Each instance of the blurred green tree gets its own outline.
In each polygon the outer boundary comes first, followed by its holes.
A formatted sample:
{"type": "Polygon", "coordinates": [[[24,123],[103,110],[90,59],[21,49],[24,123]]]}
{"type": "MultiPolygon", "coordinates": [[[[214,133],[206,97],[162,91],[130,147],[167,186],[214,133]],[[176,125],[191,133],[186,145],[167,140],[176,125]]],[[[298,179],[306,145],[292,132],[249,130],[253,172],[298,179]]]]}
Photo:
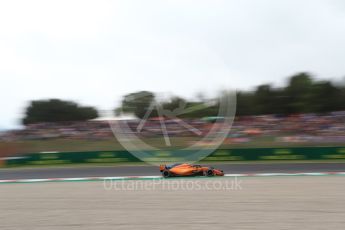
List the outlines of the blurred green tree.
{"type": "Polygon", "coordinates": [[[255,111],[256,106],[255,97],[253,93],[251,92],[246,92],[238,91],[237,94],[237,105],[236,114],[239,116],[244,116],[253,115],[257,114],[257,111],[255,111]]]}
{"type": "Polygon", "coordinates": [[[50,99],[48,100],[41,100],[31,101],[30,105],[26,108],[25,115],[22,121],[25,125],[34,123],[45,122],[51,122],[74,121],[83,121],[99,117],[96,109],[92,107],[83,107],[73,102],[69,101],[65,101],[57,99],[50,99]]]}
{"type": "MultiPolygon", "coordinates": [[[[138,91],[140,92],[136,92],[125,95],[123,98],[120,109],[119,108],[115,109],[116,113],[119,114],[119,111],[126,113],[131,113],[138,117],[139,118],[143,118],[147,112],[150,108],[155,99],[155,95],[151,92],[147,91],[138,91]]],[[[155,117],[157,116],[157,112],[155,107],[153,107],[151,112],[148,117],[155,117]]]]}
{"type": "Polygon", "coordinates": [[[341,109],[339,102],[341,98],[341,90],[334,86],[331,82],[325,81],[321,82],[317,82],[313,84],[312,90],[311,101],[310,103],[311,107],[311,111],[319,113],[322,113],[334,111],[341,109]]]}
{"type": "MultiPolygon", "coordinates": [[[[302,72],[288,78],[288,83],[285,87],[275,88],[268,84],[259,85],[254,91],[237,91],[237,105],[236,114],[239,116],[271,114],[278,114],[285,115],[303,113],[325,113],[335,111],[345,110],[345,86],[334,84],[329,81],[315,81],[310,73],[302,72]]],[[[180,97],[174,97],[161,103],[162,107],[166,112],[171,111],[177,113],[183,107],[186,109],[180,115],[180,117],[189,118],[194,118],[210,116],[217,116],[219,107],[219,103],[216,98],[215,103],[211,104],[203,97],[198,101],[188,101],[180,97]]],[[[140,118],[144,116],[150,104],[156,98],[152,92],[142,91],[126,95],[122,103],[122,111],[127,112],[131,112],[140,118]]],[[[157,112],[154,108],[150,116],[157,116],[157,112]]]]}
{"type": "Polygon", "coordinates": [[[287,107],[286,112],[290,114],[297,113],[312,112],[310,108],[310,101],[312,93],[312,77],[307,73],[303,72],[293,76],[289,79],[289,83],[285,90],[286,91],[287,99],[287,107]]]}

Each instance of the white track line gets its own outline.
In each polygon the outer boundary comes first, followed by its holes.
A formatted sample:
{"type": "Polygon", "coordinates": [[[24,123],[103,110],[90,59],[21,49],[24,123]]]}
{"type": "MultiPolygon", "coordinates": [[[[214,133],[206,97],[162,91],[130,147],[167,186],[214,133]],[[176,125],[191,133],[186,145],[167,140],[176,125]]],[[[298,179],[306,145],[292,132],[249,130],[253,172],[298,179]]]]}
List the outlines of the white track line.
{"type": "MultiPolygon", "coordinates": [[[[63,182],[92,181],[115,180],[148,180],[161,179],[161,176],[123,176],[119,177],[90,177],[68,178],[58,178],[36,179],[26,179],[4,180],[0,180],[0,184],[3,183],[27,183],[50,182],[63,182]]],[[[303,173],[257,173],[235,174],[225,174],[224,177],[260,177],[281,176],[333,176],[331,175],[340,176],[345,176],[345,172],[307,172],[303,173]]]]}

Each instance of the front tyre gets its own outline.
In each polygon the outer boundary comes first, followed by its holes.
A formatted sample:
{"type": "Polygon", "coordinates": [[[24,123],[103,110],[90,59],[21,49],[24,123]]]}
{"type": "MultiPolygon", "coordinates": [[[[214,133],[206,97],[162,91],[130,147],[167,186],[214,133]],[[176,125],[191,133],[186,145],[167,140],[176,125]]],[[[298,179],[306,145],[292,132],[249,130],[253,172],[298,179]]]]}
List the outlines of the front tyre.
{"type": "Polygon", "coordinates": [[[167,178],[171,176],[170,172],[168,170],[164,170],[162,173],[162,176],[165,178],[167,178]]]}

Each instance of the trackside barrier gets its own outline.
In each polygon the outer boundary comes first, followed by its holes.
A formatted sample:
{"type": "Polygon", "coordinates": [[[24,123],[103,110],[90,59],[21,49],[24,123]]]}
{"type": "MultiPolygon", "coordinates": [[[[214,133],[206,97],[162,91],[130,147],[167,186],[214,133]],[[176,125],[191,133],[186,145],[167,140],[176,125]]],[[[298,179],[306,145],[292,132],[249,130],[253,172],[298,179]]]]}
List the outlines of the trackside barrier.
{"type": "Polygon", "coordinates": [[[126,151],[94,151],[90,152],[58,152],[36,153],[28,154],[20,158],[6,160],[6,166],[34,165],[48,165],[71,164],[94,163],[109,163],[132,162],[140,162],[140,160],[135,157],[131,154],[126,151]]]}
{"type": "Polygon", "coordinates": [[[345,147],[291,147],[289,148],[258,148],[236,149],[221,149],[217,150],[203,160],[212,161],[261,161],[284,160],[338,160],[345,159],[345,147]]]}
{"type": "MultiPolygon", "coordinates": [[[[294,147],[292,148],[249,148],[227,149],[219,149],[215,151],[210,155],[202,160],[204,161],[260,161],[307,160],[345,160],[345,147],[294,147]]],[[[59,152],[37,153],[28,154],[20,157],[12,157],[0,159],[0,165],[12,166],[31,165],[48,165],[71,164],[96,163],[112,163],[135,162],[141,162],[143,161],[126,151],[92,151],[88,152],[59,152]]],[[[152,151],[149,157],[144,158],[146,161],[157,162],[161,162],[168,157],[170,162],[183,162],[183,157],[186,154],[191,154],[187,151],[173,151],[166,150],[162,151],[152,151]]]]}

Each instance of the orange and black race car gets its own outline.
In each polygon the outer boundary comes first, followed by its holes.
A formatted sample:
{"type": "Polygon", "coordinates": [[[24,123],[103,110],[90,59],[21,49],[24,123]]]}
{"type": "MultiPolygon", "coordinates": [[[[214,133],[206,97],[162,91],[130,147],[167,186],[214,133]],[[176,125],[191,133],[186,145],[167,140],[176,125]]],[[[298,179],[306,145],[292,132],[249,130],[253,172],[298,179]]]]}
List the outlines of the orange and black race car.
{"type": "Polygon", "coordinates": [[[164,165],[160,165],[160,173],[161,171],[163,177],[165,178],[169,177],[184,176],[224,176],[224,172],[221,170],[210,167],[204,166],[185,163],[181,163],[183,164],[164,165]]]}

